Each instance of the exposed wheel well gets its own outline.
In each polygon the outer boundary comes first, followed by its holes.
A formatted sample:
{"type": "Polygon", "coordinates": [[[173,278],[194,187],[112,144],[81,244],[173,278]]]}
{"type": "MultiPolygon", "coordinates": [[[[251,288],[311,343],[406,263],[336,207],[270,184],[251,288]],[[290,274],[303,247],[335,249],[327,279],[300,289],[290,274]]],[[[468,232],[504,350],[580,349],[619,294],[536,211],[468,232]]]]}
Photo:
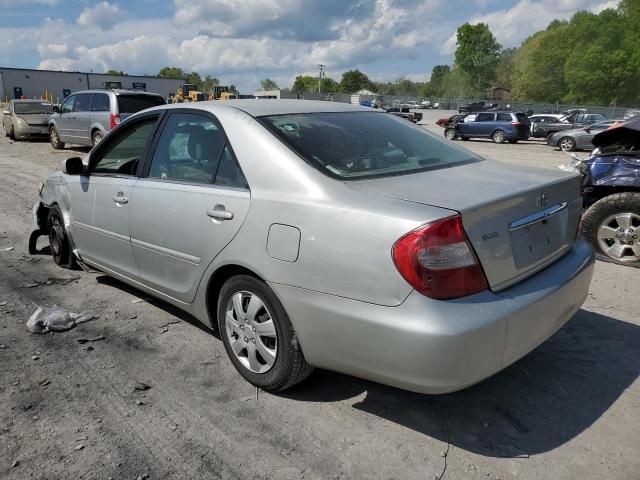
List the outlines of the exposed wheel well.
{"type": "Polygon", "coordinates": [[[217,330],[217,302],[220,291],[224,283],[230,278],[237,275],[248,275],[264,281],[260,276],[247,268],[239,265],[231,264],[229,265],[225,265],[216,270],[209,280],[207,285],[206,300],[207,311],[211,325],[217,330]]]}

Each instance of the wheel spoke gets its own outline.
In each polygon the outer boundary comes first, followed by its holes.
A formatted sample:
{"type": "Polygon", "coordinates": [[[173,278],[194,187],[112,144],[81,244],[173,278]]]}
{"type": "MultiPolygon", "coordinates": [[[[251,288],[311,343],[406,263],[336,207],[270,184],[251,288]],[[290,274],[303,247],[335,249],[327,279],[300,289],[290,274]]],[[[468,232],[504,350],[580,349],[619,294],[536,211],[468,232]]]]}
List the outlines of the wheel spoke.
{"type": "Polygon", "coordinates": [[[255,317],[259,310],[263,307],[263,303],[256,295],[252,295],[250,299],[246,314],[246,318],[251,321],[255,321],[255,317]]]}
{"type": "Polygon", "coordinates": [[[630,246],[630,247],[634,254],[636,258],[636,260],[640,260],[640,243],[636,243],[630,246]]]}
{"type": "Polygon", "coordinates": [[[625,213],[621,214],[617,214],[615,218],[617,223],[620,228],[629,229],[627,228],[631,227],[632,215],[631,213],[625,213]]]}
{"type": "Polygon", "coordinates": [[[260,336],[276,337],[276,333],[275,328],[273,321],[270,319],[264,322],[255,324],[256,334],[260,336]]]}
{"type": "Polygon", "coordinates": [[[260,338],[258,338],[256,344],[256,348],[269,367],[272,366],[275,361],[276,357],[276,351],[268,348],[263,344],[260,338]]]}
{"type": "Polygon", "coordinates": [[[232,350],[239,356],[242,351],[246,346],[248,344],[245,344],[243,340],[240,338],[231,343],[232,350]]]}
{"type": "Polygon", "coordinates": [[[599,229],[598,228],[597,237],[600,239],[614,239],[616,238],[617,230],[613,228],[606,225],[601,225],[599,229]]]}
{"type": "Polygon", "coordinates": [[[624,252],[624,248],[620,243],[616,242],[610,247],[606,250],[607,255],[608,255],[614,258],[621,258],[624,252]]]}
{"type": "Polygon", "coordinates": [[[256,355],[257,349],[255,344],[252,343],[248,345],[248,358],[250,367],[252,371],[257,372],[261,370],[262,366],[258,360],[256,355]]]}
{"type": "Polygon", "coordinates": [[[238,293],[234,294],[232,298],[233,302],[233,308],[235,312],[237,320],[242,320],[246,318],[245,311],[244,313],[242,302],[242,295],[239,291],[238,293]]]}

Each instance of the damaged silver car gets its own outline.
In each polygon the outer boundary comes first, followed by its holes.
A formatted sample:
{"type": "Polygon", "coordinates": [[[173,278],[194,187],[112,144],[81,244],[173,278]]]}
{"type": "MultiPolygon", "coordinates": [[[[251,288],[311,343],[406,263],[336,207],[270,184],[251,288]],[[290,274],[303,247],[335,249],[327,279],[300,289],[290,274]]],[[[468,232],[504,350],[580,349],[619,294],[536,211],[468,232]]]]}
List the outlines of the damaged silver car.
{"type": "Polygon", "coordinates": [[[109,133],[84,159],[68,158],[64,170],[47,176],[34,209],[33,249],[38,235],[48,235],[55,263],[69,268],[79,261],[178,307],[219,331],[231,361],[245,379],[264,390],[279,391],[302,381],[316,366],[419,392],[442,393],[461,389],[498,372],[539,345],[571,318],[586,298],[593,270],[593,251],[587,242],[576,239],[582,204],[579,174],[498,163],[485,159],[401,119],[368,108],[334,102],[237,100],[161,106],[135,114],[109,133]]]}

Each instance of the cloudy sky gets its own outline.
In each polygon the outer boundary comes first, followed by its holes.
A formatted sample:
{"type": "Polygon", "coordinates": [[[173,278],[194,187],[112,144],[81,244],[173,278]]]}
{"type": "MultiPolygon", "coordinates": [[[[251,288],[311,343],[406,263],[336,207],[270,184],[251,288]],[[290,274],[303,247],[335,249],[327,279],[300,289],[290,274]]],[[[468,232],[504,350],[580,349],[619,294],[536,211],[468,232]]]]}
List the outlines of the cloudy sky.
{"type": "Polygon", "coordinates": [[[516,46],[531,33],[544,28],[555,18],[566,19],[582,8],[596,12],[617,5],[617,0],[137,0],[0,0],[0,66],[101,72],[112,68],[134,74],[154,74],[164,66],[176,66],[219,77],[223,83],[234,83],[244,92],[255,90],[263,77],[274,78],[282,88],[290,86],[296,74],[317,72],[317,64],[324,63],[328,74],[339,80],[341,72],[358,67],[377,80],[393,80],[402,74],[414,80],[426,80],[434,64],[452,63],[456,28],[463,22],[487,22],[503,46],[516,46]]]}

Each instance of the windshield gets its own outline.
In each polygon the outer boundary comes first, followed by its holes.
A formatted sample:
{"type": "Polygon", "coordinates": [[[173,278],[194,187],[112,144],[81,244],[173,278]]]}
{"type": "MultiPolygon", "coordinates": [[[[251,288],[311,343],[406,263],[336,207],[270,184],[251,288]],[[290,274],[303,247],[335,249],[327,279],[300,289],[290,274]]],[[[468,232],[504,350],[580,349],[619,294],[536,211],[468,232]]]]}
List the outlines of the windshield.
{"type": "Polygon", "coordinates": [[[17,114],[49,114],[53,113],[52,106],[49,102],[14,102],[14,112],[17,114]]]}
{"type": "Polygon", "coordinates": [[[133,114],[145,109],[160,105],[166,104],[165,100],[160,95],[118,95],[118,105],[120,114],[133,114]]]}
{"type": "Polygon", "coordinates": [[[328,175],[338,178],[351,179],[398,175],[448,167],[462,163],[481,160],[481,158],[466,150],[411,124],[406,120],[390,114],[371,112],[345,112],[341,113],[314,113],[283,115],[260,117],[260,121],[309,163],[328,175]]]}

